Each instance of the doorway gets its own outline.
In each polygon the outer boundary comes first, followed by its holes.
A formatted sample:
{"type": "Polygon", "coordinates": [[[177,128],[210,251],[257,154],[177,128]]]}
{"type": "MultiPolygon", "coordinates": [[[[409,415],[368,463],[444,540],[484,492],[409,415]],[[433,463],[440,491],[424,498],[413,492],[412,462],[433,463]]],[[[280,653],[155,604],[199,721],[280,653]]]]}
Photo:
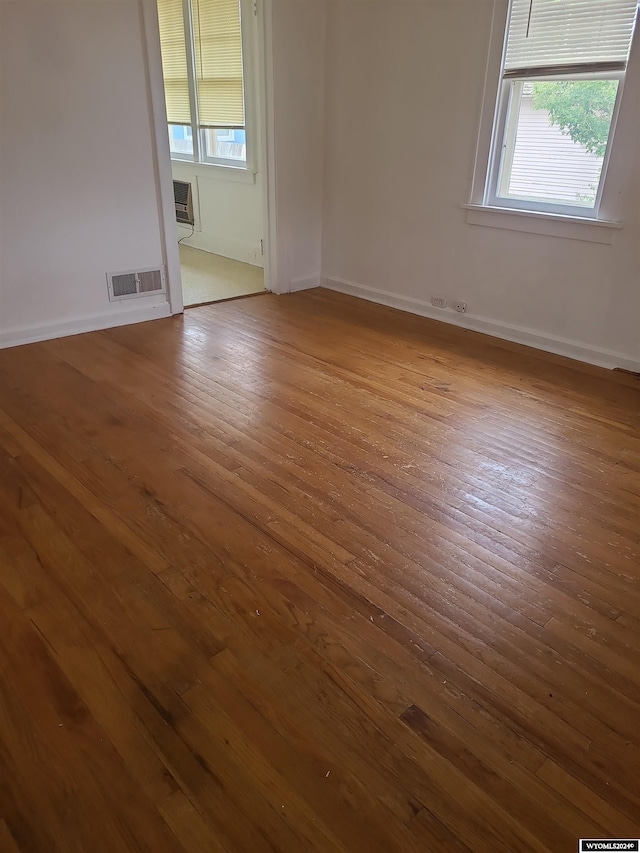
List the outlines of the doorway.
{"type": "MultiPolygon", "coordinates": [[[[167,241],[177,245],[182,285],[182,304],[185,308],[268,292],[265,280],[266,232],[265,136],[262,119],[263,83],[259,78],[261,49],[257,10],[252,0],[157,0],[157,5],[168,134],[176,216],[175,227],[166,229],[167,241]],[[189,188],[187,210],[177,202],[185,202],[185,188],[189,188]]],[[[167,245],[167,257],[174,252],[167,245]]]]}

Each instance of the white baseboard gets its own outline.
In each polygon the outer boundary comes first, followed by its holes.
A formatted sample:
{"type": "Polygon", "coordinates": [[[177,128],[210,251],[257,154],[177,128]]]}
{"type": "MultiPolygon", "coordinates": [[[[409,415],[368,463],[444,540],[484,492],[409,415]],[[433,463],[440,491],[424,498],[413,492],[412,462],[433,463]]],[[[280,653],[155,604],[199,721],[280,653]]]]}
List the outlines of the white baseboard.
{"type": "Polygon", "coordinates": [[[614,351],[590,347],[575,341],[553,336],[544,335],[536,331],[466,313],[450,313],[445,310],[434,308],[431,304],[424,301],[373,288],[348,280],[336,278],[323,278],[322,285],[326,288],[450,324],[486,334],[508,341],[525,345],[547,352],[567,357],[598,366],[611,369],[617,367],[640,373],[640,362],[614,351]]]}
{"type": "Polygon", "coordinates": [[[287,292],[292,293],[306,290],[321,287],[321,280],[319,276],[307,277],[309,278],[292,279],[289,283],[289,287],[287,292]]]}
{"type": "Polygon", "coordinates": [[[180,244],[260,267],[264,266],[264,261],[259,242],[254,244],[218,235],[207,234],[196,230],[191,237],[186,236],[191,234],[191,227],[177,225],[178,237],[183,240],[180,244]]]}
{"type": "Polygon", "coordinates": [[[35,327],[27,327],[8,329],[0,333],[0,349],[94,331],[169,317],[172,313],[168,302],[164,302],[88,317],[78,318],[70,321],[35,327]]]}

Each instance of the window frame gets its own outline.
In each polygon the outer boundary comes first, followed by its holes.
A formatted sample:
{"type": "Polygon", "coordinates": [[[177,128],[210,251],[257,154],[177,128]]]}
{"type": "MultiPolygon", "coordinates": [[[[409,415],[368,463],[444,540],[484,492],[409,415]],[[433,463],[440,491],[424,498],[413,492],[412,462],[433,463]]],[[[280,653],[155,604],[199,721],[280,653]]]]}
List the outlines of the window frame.
{"type": "Polygon", "coordinates": [[[488,207],[510,209],[577,217],[598,219],[599,210],[606,180],[608,166],[615,133],[626,73],[625,71],[614,72],[574,73],[520,77],[501,79],[492,139],[484,202],[488,207]],[[579,204],[565,204],[529,199],[521,199],[500,195],[500,187],[504,173],[504,154],[507,148],[507,135],[509,131],[509,124],[518,85],[527,82],[553,82],[561,80],[580,81],[603,80],[618,80],[618,86],[605,153],[601,170],[596,196],[593,207],[579,204]]]}
{"type": "MultiPolygon", "coordinates": [[[[241,129],[245,130],[245,147],[246,155],[245,160],[231,157],[216,157],[207,154],[207,142],[205,136],[207,130],[220,130],[226,128],[217,128],[199,127],[199,150],[201,158],[199,162],[206,164],[227,166],[244,169],[249,168],[247,164],[249,160],[249,135],[247,131],[247,120],[245,115],[245,127],[241,129]]],[[[234,131],[234,128],[229,129],[234,131]]],[[[235,128],[236,130],[241,128],[235,128]]]]}
{"type": "Polygon", "coordinates": [[[253,28],[247,24],[253,14],[252,0],[239,0],[242,47],[242,69],[245,122],[243,129],[245,133],[246,156],[244,161],[237,158],[216,157],[208,155],[205,134],[208,128],[199,124],[193,18],[193,9],[191,0],[182,0],[191,120],[190,126],[192,131],[193,147],[193,155],[172,151],[170,145],[170,160],[197,165],[209,165],[250,172],[255,172],[256,151],[254,146],[253,97],[252,75],[253,71],[253,28]]]}
{"type": "Polygon", "coordinates": [[[620,227],[615,217],[616,200],[622,189],[620,182],[620,166],[610,169],[612,152],[630,145],[628,123],[625,118],[625,139],[619,144],[617,131],[623,109],[625,117],[631,106],[628,101],[639,92],[634,78],[640,58],[640,11],[632,38],[629,60],[625,71],[557,74],[550,76],[526,76],[528,81],[568,79],[619,79],[619,85],[595,204],[593,208],[579,205],[566,205],[505,198],[497,194],[501,156],[512,84],[526,78],[505,78],[504,73],[511,9],[511,0],[494,0],[487,65],[485,70],[484,91],[477,142],[470,201],[461,207],[468,209],[467,222],[539,233],[535,220],[548,223],[543,229],[544,233],[602,242],[602,232],[587,229],[600,225],[620,227]],[[569,222],[575,222],[580,231],[572,232],[569,222]],[[504,215],[512,217],[508,225],[504,215]]]}

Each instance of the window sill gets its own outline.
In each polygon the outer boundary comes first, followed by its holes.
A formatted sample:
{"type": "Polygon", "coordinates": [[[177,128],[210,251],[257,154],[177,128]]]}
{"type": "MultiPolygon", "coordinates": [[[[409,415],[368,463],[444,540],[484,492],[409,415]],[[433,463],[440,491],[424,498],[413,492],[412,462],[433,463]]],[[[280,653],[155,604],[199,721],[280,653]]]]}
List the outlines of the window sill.
{"type": "Polygon", "coordinates": [[[198,163],[177,158],[172,158],[172,167],[178,171],[182,168],[188,169],[192,174],[194,173],[200,177],[250,184],[254,184],[256,179],[256,173],[250,168],[239,166],[230,166],[218,164],[204,163],[198,163]]]}
{"type": "Polygon", "coordinates": [[[623,223],[617,222],[537,212],[470,204],[461,205],[466,211],[466,221],[470,224],[555,237],[607,244],[613,244],[616,231],[623,227],[623,223]]]}

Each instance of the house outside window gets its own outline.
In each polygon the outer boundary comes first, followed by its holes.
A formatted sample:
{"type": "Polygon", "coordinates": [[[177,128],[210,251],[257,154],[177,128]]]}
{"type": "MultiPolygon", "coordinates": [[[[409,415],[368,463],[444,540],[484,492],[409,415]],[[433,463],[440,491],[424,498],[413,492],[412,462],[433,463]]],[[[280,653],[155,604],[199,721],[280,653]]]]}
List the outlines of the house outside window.
{"type": "Polygon", "coordinates": [[[245,83],[241,9],[240,0],[157,0],[170,148],[172,159],[240,167],[247,167],[247,137],[245,99],[245,83]]]}
{"type": "Polygon", "coordinates": [[[502,79],[495,118],[484,204],[493,207],[584,217],[597,218],[637,14],[637,0],[511,0],[502,67],[502,79]]]}

